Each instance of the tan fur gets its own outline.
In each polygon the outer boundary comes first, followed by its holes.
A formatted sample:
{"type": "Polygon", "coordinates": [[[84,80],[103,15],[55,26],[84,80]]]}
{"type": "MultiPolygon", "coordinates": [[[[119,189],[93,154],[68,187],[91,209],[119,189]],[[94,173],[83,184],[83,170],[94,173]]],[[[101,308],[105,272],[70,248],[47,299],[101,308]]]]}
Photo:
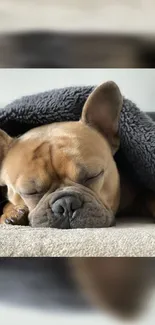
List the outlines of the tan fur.
{"type": "MultiPolygon", "coordinates": [[[[104,169],[104,175],[98,184],[93,184],[91,187],[97,194],[106,206],[116,211],[118,207],[119,195],[119,177],[115,163],[112,157],[111,151],[106,140],[102,137],[94,130],[90,128],[81,122],[73,123],[60,123],[57,125],[44,127],[44,135],[46,139],[46,143],[41,146],[42,142],[42,137],[41,139],[37,137],[39,131],[41,131],[42,127],[36,129],[36,139],[32,139],[24,138],[17,140],[10,150],[4,161],[4,168],[2,168],[1,179],[8,187],[8,193],[9,199],[14,205],[18,204],[19,198],[16,193],[24,191],[26,187],[28,192],[29,190],[34,189],[34,185],[30,186],[31,179],[35,179],[38,183],[38,187],[43,187],[46,191],[52,186],[69,185],[71,181],[76,183],[80,170],[80,166],[84,166],[90,170],[92,174],[96,173],[96,170],[104,169]],[[78,143],[78,138],[82,138],[82,142],[78,143]],[[18,156],[20,152],[22,155],[18,156]]],[[[25,201],[28,205],[30,211],[34,206],[31,199],[26,198],[25,201]]]]}
{"type": "Polygon", "coordinates": [[[150,259],[120,258],[101,258],[97,257],[93,258],[75,258],[70,258],[69,263],[71,270],[72,277],[74,277],[79,285],[80,288],[87,300],[94,306],[117,315],[125,320],[127,318],[131,319],[140,314],[141,310],[145,311],[145,306],[147,302],[149,291],[152,285],[150,266],[150,259]]]}

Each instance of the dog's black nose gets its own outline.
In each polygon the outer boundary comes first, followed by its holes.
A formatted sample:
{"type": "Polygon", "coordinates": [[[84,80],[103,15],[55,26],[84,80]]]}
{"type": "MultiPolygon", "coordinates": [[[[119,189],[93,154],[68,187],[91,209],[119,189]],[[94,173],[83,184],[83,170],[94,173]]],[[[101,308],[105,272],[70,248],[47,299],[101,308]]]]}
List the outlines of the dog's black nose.
{"type": "Polygon", "coordinates": [[[68,218],[71,218],[74,212],[80,208],[81,208],[82,204],[82,201],[78,198],[74,196],[66,196],[58,199],[52,204],[52,210],[55,215],[57,215],[58,214],[68,218]]]}

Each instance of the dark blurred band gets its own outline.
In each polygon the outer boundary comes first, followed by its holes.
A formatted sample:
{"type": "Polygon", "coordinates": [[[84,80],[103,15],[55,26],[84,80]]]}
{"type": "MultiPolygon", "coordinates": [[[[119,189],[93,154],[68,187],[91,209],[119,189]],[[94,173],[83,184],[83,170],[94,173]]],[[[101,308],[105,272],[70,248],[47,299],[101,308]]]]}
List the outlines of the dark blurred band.
{"type": "Polygon", "coordinates": [[[104,33],[96,34],[49,32],[35,31],[37,32],[23,32],[11,34],[0,34],[0,67],[3,68],[155,68],[155,40],[148,35],[136,35],[102,34],[104,33]]]}
{"type": "Polygon", "coordinates": [[[130,317],[144,308],[147,300],[147,294],[151,288],[154,288],[155,280],[155,258],[80,258],[0,258],[0,304],[23,307],[25,306],[35,308],[42,310],[53,310],[66,309],[70,311],[75,310],[91,310],[101,308],[103,312],[107,309],[120,315],[130,317]]]}

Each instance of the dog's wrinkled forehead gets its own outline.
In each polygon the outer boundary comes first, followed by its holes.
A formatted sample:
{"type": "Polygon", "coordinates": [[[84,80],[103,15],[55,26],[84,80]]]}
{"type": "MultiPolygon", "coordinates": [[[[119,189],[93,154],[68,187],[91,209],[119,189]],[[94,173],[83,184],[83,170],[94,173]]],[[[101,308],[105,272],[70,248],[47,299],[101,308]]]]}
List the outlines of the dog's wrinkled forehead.
{"type": "Polygon", "coordinates": [[[16,140],[9,152],[5,160],[5,174],[12,175],[11,183],[15,181],[13,179],[18,178],[18,176],[23,174],[27,179],[32,177],[42,178],[43,170],[50,173],[51,177],[55,175],[61,177],[65,176],[76,177],[78,173],[83,174],[87,168],[91,170],[95,165],[99,166],[108,163],[108,159],[111,154],[107,141],[94,130],[86,126],[85,124],[77,122],[71,123],[60,123],[38,128],[29,132],[20,138],[16,140]]]}

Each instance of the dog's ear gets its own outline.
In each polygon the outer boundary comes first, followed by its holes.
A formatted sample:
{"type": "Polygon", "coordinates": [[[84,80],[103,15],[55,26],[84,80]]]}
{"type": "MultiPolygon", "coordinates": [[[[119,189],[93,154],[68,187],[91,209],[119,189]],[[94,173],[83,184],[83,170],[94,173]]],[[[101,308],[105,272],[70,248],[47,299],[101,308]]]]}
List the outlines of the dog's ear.
{"type": "Polygon", "coordinates": [[[13,140],[14,139],[10,137],[7,133],[0,129],[0,170],[1,168],[2,162],[6,155],[8,151],[10,145],[13,140]]]}
{"type": "Polygon", "coordinates": [[[123,102],[123,98],[120,91],[118,86],[114,82],[110,81],[105,83],[104,83],[97,87],[90,95],[86,101],[83,110],[81,120],[91,126],[98,130],[100,133],[106,137],[112,149],[113,154],[118,150],[120,141],[119,142],[118,129],[120,114],[123,102]]]}

